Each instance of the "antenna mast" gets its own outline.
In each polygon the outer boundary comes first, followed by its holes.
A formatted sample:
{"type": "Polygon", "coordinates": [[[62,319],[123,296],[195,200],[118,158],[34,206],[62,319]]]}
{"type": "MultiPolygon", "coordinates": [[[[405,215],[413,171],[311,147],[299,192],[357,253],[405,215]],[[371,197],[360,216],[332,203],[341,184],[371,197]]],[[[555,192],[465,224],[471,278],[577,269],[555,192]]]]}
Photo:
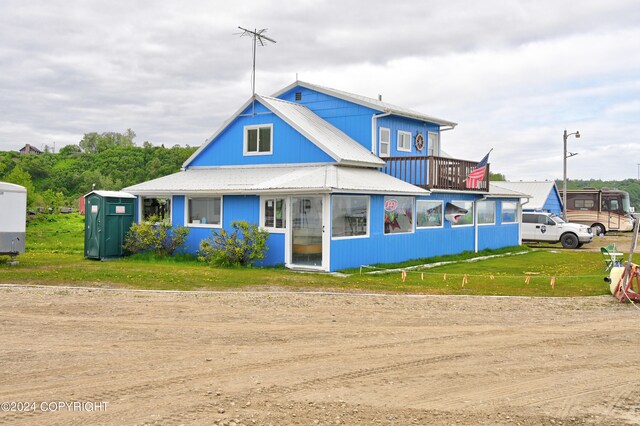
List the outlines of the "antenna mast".
{"type": "Polygon", "coordinates": [[[263,34],[268,30],[266,28],[258,30],[254,29],[253,31],[247,29],[239,26],[238,28],[244,32],[239,35],[252,37],[253,41],[252,54],[252,96],[255,96],[255,79],[256,49],[259,42],[260,46],[265,46],[265,42],[270,42],[275,44],[277,42],[275,40],[263,34]]]}

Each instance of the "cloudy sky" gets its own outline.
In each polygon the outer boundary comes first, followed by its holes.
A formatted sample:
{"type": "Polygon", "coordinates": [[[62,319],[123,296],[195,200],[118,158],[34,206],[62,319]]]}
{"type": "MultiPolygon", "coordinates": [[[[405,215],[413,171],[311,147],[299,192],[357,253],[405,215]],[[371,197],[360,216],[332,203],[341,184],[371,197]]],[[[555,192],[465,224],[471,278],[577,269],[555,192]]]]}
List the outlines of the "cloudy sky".
{"type": "Polygon", "coordinates": [[[318,0],[274,1],[175,1],[1,0],[0,5],[0,150],[17,150],[25,144],[62,146],[80,141],[84,133],[135,130],[138,143],[198,146],[251,95],[251,39],[237,36],[237,27],[264,28],[278,43],[257,50],[257,92],[269,95],[294,81],[297,73],[300,80],[373,97],[382,94],[385,101],[459,123],[457,128],[442,135],[443,148],[454,157],[479,161],[491,147],[492,170],[512,180],[531,179],[542,180],[562,177],[563,131],[581,131],[581,139],[569,138],[569,151],[580,154],[569,159],[569,178],[625,179],[638,177],[640,158],[640,3],[636,0],[496,0],[474,1],[444,0],[380,1],[318,0]]]}

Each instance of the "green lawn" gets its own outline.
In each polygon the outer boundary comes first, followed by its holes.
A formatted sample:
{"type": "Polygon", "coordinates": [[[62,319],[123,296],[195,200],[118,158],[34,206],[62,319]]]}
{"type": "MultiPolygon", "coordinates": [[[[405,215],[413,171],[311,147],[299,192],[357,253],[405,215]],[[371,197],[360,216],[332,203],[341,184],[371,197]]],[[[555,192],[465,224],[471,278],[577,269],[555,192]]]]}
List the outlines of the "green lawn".
{"type": "Polygon", "coordinates": [[[67,215],[30,222],[27,228],[27,253],[19,256],[19,266],[9,266],[6,261],[0,261],[0,283],[12,283],[52,285],[100,286],[145,289],[199,290],[263,289],[275,287],[294,290],[308,289],[316,290],[437,294],[548,296],[575,296],[608,294],[608,286],[603,280],[601,255],[597,252],[552,250],[533,250],[521,254],[471,262],[465,262],[472,254],[438,257],[437,261],[453,260],[458,263],[421,270],[407,270],[406,282],[402,280],[401,272],[371,275],[352,270],[348,278],[327,274],[299,273],[280,268],[214,268],[192,259],[155,259],[149,256],[136,256],[110,261],[99,261],[83,259],[83,216],[67,215]],[[551,288],[551,277],[555,277],[555,288],[551,288]],[[525,283],[526,276],[530,276],[529,283],[525,283]],[[463,286],[464,274],[468,278],[463,286]]]}

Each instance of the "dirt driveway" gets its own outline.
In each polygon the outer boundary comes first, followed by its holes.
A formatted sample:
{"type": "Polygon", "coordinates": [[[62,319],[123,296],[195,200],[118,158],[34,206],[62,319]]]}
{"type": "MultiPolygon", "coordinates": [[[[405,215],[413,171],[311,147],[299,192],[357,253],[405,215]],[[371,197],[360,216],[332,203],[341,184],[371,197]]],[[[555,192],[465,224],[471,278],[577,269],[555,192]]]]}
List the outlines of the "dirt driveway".
{"type": "Polygon", "coordinates": [[[638,372],[640,310],[609,297],[553,299],[428,296],[422,297],[401,296],[297,294],[272,292],[240,293],[157,293],[49,288],[0,287],[0,402],[22,402],[22,412],[3,403],[0,424],[118,424],[330,425],[523,424],[640,424],[640,376],[638,372]],[[33,403],[34,410],[24,412],[24,405],[33,403]]]}

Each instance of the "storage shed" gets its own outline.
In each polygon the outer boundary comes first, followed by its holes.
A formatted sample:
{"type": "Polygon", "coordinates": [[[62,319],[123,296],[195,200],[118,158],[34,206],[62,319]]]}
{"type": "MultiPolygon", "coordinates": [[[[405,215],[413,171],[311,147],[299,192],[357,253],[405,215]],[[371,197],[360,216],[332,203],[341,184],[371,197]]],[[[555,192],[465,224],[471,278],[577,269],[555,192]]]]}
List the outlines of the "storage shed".
{"type": "Polygon", "coordinates": [[[529,194],[531,198],[527,201],[523,200],[522,211],[543,211],[560,215],[562,211],[562,200],[558,189],[554,181],[520,181],[516,182],[502,181],[491,181],[490,184],[497,187],[522,193],[529,194]]]}
{"type": "Polygon", "coordinates": [[[26,188],[15,184],[0,182],[0,254],[16,256],[15,255],[25,252],[26,220],[26,207],[27,193],[26,188]]]}
{"type": "Polygon", "coordinates": [[[120,257],[125,255],[123,244],[126,235],[134,221],[135,203],[135,197],[129,193],[112,191],[92,191],[84,196],[85,200],[85,230],[84,253],[86,258],[101,259],[120,257]]]}

